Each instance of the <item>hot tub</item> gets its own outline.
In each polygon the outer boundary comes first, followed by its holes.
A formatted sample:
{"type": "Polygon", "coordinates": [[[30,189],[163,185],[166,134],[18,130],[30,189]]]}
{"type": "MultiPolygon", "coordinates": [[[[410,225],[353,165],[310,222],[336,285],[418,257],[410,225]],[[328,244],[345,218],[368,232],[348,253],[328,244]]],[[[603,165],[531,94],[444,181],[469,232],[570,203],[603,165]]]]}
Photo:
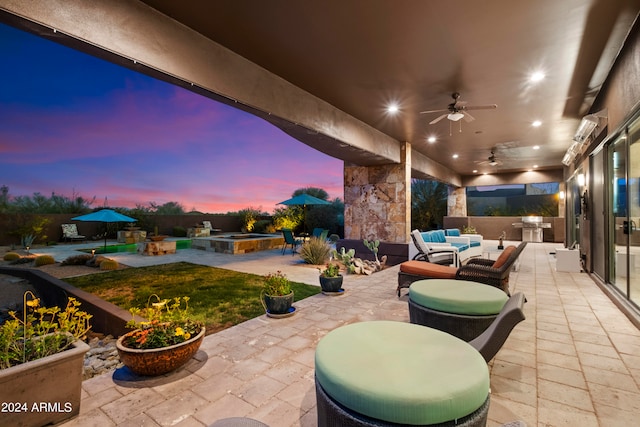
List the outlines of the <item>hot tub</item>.
{"type": "Polygon", "coordinates": [[[278,248],[281,248],[284,243],[283,235],[277,234],[239,233],[226,233],[208,237],[193,238],[191,248],[230,254],[241,254],[278,248]]]}

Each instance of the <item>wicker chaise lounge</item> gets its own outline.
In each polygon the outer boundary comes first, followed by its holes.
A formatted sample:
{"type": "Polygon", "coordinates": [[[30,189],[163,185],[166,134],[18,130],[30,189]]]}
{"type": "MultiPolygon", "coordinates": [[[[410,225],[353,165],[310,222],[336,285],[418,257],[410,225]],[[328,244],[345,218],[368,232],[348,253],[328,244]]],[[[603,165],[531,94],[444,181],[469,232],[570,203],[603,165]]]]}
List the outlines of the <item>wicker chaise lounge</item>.
{"type": "Polygon", "coordinates": [[[509,296],[509,276],[512,267],[528,243],[522,241],[517,247],[511,246],[505,248],[496,261],[479,258],[470,259],[468,263],[458,268],[446,266],[420,261],[407,261],[401,264],[398,279],[397,293],[400,298],[401,288],[408,288],[413,281],[433,278],[467,280],[482,283],[500,288],[509,296]]]}

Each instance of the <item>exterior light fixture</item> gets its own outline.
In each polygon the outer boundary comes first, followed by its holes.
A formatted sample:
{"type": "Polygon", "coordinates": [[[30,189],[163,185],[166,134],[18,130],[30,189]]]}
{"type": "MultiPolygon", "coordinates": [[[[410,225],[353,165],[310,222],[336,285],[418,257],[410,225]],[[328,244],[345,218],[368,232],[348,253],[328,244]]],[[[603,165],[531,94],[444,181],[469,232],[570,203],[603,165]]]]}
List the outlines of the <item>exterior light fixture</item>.
{"type": "Polygon", "coordinates": [[[387,112],[391,114],[396,114],[399,110],[399,108],[397,104],[393,103],[387,107],[387,112]]]}
{"type": "Polygon", "coordinates": [[[545,73],[541,71],[538,71],[534,72],[530,75],[529,80],[532,82],[538,82],[544,79],[545,77],[545,73]]]}
{"type": "Polygon", "coordinates": [[[534,150],[539,150],[540,148],[540,146],[538,145],[536,145],[532,147],[534,150]]]}
{"type": "Polygon", "coordinates": [[[532,126],[535,127],[540,127],[542,123],[540,120],[536,120],[532,122],[532,126]]]}
{"type": "Polygon", "coordinates": [[[565,198],[565,193],[564,191],[560,191],[559,194],[559,198],[560,200],[564,200],[565,198]]]}
{"type": "Polygon", "coordinates": [[[478,171],[479,170],[475,169],[471,172],[473,173],[477,173],[478,171]]]}
{"type": "Polygon", "coordinates": [[[455,159],[456,159],[460,156],[458,154],[454,154],[451,156],[455,159]]]}
{"type": "Polygon", "coordinates": [[[427,141],[430,143],[432,143],[436,142],[436,138],[435,136],[432,136],[428,137],[427,141]]]}

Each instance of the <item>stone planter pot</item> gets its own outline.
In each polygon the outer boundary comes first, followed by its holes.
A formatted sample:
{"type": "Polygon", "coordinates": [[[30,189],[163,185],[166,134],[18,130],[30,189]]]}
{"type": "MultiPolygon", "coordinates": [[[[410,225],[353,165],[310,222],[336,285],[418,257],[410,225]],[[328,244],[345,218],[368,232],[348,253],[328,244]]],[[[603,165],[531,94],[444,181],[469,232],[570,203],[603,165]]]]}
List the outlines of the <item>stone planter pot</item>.
{"type": "Polygon", "coordinates": [[[38,426],[59,423],[77,415],[80,411],[82,379],[84,356],[89,349],[88,345],[81,341],[75,341],[71,348],[56,354],[5,369],[0,370],[0,401],[3,405],[1,415],[2,425],[11,426],[38,426]]]}
{"type": "Polygon", "coordinates": [[[291,312],[294,298],[294,293],[293,290],[290,294],[282,296],[275,296],[263,294],[263,304],[267,313],[273,315],[282,315],[287,314],[291,312]]]}
{"type": "Polygon", "coordinates": [[[334,277],[325,277],[321,275],[319,276],[321,287],[323,292],[332,292],[330,293],[340,292],[343,282],[343,276],[341,275],[334,277]]]}
{"type": "Polygon", "coordinates": [[[133,372],[139,375],[146,376],[156,376],[165,374],[173,371],[182,366],[192,358],[198,350],[205,335],[205,327],[195,336],[184,342],[167,347],[152,349],[136,349],[125,347],[122,342],[126,337],[134,333],[135,331],[130,332],[120,337],[116,342],[116,346],[121,362],[133,372]]]}

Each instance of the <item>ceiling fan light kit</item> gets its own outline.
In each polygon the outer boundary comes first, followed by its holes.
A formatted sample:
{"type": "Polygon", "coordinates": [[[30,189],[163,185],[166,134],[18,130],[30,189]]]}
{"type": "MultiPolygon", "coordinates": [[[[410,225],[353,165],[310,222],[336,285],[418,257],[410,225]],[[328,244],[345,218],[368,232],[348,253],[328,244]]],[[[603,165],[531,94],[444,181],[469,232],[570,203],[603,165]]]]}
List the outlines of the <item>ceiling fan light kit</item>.
{"type": "Polygon", "coordinates": [[[465,101],[459,101],[460,95],[457,91],[451,95],[454,101],[451,103],[444,109],[423,111],[419,114],[439,113],[443,113],[428,124],[434,124],[445,118],[451,121],[456,122],[465,119],[468,123],[476,119],[472,115],[468,113],[468,110],[493,109],[497,108],[497,104],[492,104],[473,106],[467,106],[465,101]]]}
{"type": "Polygon", "coordinates": [[[450,120],[455,122],[461,120],[464,116],[464,114],[460,112],[455,112],[447,115],[447,118],[450,120]]]}

